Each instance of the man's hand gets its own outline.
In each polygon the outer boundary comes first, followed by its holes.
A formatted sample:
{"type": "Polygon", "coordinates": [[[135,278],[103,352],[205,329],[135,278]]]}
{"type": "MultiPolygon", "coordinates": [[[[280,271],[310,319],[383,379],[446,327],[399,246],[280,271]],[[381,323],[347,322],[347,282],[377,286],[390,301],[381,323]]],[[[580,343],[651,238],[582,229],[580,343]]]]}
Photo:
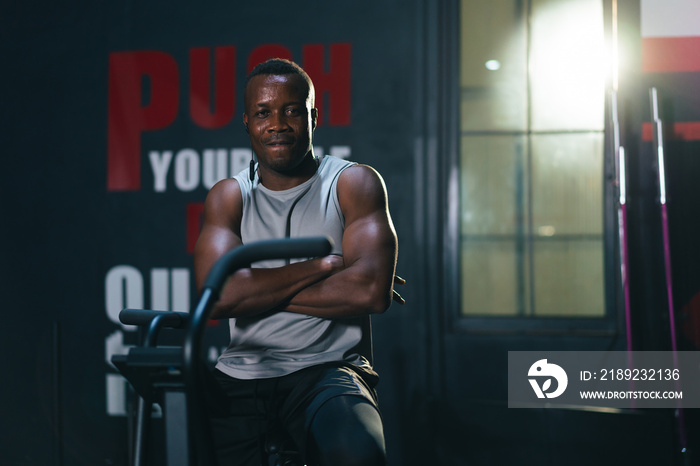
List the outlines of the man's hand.
{"type": "Polygon", "coordinates": [[[332,254],[327,256],[322,259],[323,269],[330,271],[331,274],[335,273],[341,270],[345,267],[344,260],[342,256],[337,254],[332,254]]]}

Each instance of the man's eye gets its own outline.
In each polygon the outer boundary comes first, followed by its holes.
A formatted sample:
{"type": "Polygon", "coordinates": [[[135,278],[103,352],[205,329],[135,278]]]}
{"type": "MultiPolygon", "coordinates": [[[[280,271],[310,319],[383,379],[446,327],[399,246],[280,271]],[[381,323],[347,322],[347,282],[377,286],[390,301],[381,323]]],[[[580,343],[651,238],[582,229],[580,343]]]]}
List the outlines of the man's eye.
{"type": "Polygon", "coordinates": [[[296,116],[300,114],[300,110],[295,108],[291,108],[287,109],[287,114],[292,116],[296,116]]]}
{"type": "Polygon", "coordinates": [[[269,112],[265,110],[261,110],[261,111],[256,112],[256,116],[262,118],[268,115],[269,112]]]}

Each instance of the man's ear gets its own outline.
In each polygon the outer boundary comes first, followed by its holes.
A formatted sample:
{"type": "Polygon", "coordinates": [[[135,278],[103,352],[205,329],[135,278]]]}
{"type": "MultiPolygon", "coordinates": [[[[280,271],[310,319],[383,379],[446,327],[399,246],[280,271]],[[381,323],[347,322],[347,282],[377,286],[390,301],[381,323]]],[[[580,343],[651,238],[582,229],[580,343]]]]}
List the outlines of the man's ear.
{"type": "Polygon", "coordinates": [[[245,128],[245,129],[247,133],[249,132],[248,125],[248,119],[247,114],[244,113],[243,116],[243,121],[245,128]]]}
{"type": "Polygon", "coordinates": [[[311,110],[312,126],[312,130],[315,130],[317,123],[318,112],[316,108],[312,108],[311,110]]]}

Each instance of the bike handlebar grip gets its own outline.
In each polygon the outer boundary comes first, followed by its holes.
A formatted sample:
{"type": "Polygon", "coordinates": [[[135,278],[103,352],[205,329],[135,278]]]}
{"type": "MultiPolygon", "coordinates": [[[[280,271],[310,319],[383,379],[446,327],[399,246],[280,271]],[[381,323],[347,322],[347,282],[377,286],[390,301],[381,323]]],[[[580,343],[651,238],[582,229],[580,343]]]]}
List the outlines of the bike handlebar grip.
{"type": "Polygon", "coordinates": [[[323,236],[317,237],[276,239],[259,241],[238,247],[226,253],[214,264],[205,281],[203,288],[210,288],[217,296],[227,277],[236,270],[249,267],[253,262],[274,259],[310,258],[328,255],[331,251],[333,244],[330,238],[323,236]]]}
{"type": "Polygon", "coordinates": [[[119,319],[123,324],[134,325],[140,325],[145,326],[150,325],[151,321],[157,316],[161,316],[161,326],[175,328],[183,328],[190,322],[190,314],[185,312],[165,311],[134,309],[123,309],[119,315],[119,319]]]}

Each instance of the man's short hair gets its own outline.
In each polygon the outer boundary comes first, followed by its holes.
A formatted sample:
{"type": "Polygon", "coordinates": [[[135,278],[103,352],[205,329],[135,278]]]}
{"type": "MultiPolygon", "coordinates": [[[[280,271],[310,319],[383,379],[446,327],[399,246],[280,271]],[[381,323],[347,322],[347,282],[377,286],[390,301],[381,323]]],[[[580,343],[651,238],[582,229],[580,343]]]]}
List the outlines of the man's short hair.
{"type": "Polygon", "coordinates": [[[315,91],[313,83],[308,74],[297,64],[287,59],[273,58],[259,64],[250,72],[246,80],[246,88],[253,77],[260,75],[285,75],[296,74],[303,78],[307,84],[309,89],[309,96],[312,107],[314,105],[315,97],[315,91]]]}

